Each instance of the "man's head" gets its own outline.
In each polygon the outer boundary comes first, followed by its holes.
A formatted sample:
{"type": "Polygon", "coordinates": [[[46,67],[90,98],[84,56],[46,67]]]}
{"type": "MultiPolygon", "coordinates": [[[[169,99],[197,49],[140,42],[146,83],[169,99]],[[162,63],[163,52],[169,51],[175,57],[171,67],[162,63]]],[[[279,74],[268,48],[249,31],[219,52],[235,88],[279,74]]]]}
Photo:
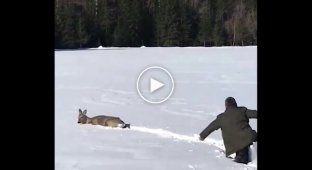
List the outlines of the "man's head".
{"type": "Polygon", "coordinates": [[[227,97],[225,100],[225,106],[226,108],[231,107],[237,107],[237,105],[236,100],[232,97],[227,97]]]}

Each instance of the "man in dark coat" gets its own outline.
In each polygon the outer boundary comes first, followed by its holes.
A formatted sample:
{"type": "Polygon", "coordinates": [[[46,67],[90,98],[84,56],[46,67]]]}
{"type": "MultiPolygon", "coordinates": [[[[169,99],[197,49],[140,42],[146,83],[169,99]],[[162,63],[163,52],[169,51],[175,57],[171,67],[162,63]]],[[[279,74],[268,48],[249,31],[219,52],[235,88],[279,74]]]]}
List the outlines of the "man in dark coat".
{"type": "Polygon", "coordinates": [[[225,106],[226,110],[222,113],[218,115],[216,119],[209,124],[200,134],[200,140],[203,140],[214,131],[221,128],[225,149],[225,153],[227,157],[231,154],[236,153],[235,162],[247,164],[249,161],[249,147],[252,143],[257,141],[257,135],[256,131],[252,130],[249,124],[249,118],[257,118],[257,110],[250,110],[245,107],[237,107],[236,100],[232,97],[228,97],[225,101],[225,106]]]}

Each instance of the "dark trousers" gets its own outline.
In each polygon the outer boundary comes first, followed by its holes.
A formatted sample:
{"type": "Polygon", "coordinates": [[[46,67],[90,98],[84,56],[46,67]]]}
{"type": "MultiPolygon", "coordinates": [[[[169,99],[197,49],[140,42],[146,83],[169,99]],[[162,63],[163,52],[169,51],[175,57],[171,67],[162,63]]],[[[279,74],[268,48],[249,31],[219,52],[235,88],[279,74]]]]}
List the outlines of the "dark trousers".
{"type": "MultiPolygon", "coordinates": [[[[250,163],[249,156],[249,148],[252,143],[249,145],[248,145],[244,148],[236,152],[236,156],[234,161],[238,163],[242,163],[247,164],[249,161],[250,163]]],[[[254,133],[253,134],[252,138],[253,142],[257,142],[257,132],[253,130],[254,133]]]]}
{"type": "Polygon", "coordinates": [[[242,163],[247,164],[249,161],[249,146],[251,145],[249,145],[244,148],[236,152],[235,161],[235,162],[239,163],[242,163]]]}

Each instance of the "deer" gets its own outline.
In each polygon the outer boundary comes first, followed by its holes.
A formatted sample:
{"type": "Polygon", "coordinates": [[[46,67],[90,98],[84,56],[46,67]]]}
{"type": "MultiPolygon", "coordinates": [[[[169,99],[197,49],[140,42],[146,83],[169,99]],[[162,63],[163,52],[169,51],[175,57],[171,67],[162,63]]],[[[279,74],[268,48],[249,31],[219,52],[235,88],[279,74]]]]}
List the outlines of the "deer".
{"type": "Polygon", "coordinates": [[[81,111],[83,110],[79,109],[78,123],[81,124],[87,124],[98,125],[110,127],[115,128],[117,127],[122,128],[130,128],[130,124],[127,124],[122,121],[119,117],[115,117],[111,116],[101,115],[93,117],[89,117],[85,114],[87,114],[87,110],[81,111]]]}

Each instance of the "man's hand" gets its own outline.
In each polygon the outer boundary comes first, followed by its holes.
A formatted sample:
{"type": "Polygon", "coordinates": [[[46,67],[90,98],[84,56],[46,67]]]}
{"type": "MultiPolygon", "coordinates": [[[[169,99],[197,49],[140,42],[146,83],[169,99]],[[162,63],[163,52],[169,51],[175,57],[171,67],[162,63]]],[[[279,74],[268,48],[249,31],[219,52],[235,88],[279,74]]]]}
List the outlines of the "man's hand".
{"type": "Polygon", "coordinates": [[[199,140],[201,141],[205,140],[199,136],[199,140]]]}
{"type": "Polygon", "coordinates": [[[201,137],[201,136],[197,134],[193,134],[193,137],[196,138],[197,138],[201,141],[205,140],[202,138],[201,137]]]}

